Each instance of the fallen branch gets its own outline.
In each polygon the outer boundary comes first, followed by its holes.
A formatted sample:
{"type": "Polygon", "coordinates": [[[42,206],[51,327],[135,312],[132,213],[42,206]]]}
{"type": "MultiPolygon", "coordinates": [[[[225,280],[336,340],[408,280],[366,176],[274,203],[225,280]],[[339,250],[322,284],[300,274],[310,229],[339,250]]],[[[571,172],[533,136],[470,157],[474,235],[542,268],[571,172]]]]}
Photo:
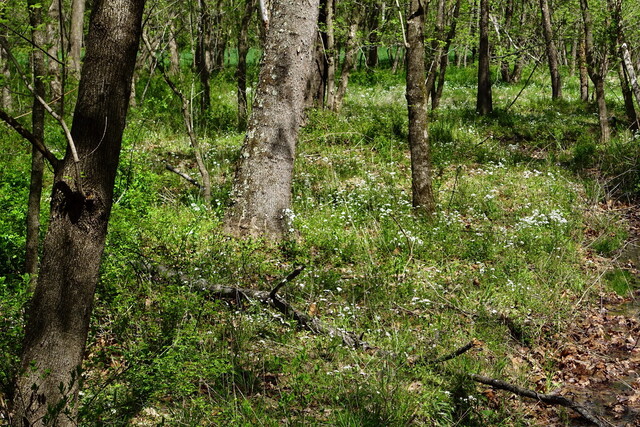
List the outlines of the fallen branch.
{"type": "Polygon", "coordinates": [[[304,267],[298,267],[277,284],[271,291],[264,291],[238,287],[212,284],[203,278],[194,279],[183,273],[161,266],[142,262],[135,265],[138,270],[147,273],[153,280],[177,280],[198,290],[220,299],[241,300],[256,300],[277,310],[288,318],[296,321],[301,328],[306,329],[316,334],[340,338],[345,345],[351,348],[367,351],[389,354],[377,348],[362,340],[362,337],[352,332],[326,324],[316,317],[310,316],[296,309],[283,298],[277,296],[277,291],[300,274],[304,267]]]}
{"type": "Polygon", "coordinates": [[[573,410],[588,421],[599,427],[609,427],[611,424],[598,418],[584,407],[569,399],[559,395],[553,394],[545,394],[536,392],[532,390],[523,388],[510,383],[476,374],[471,374],[470,378],[477,382],[499,389],[511,392],[519,396],[526,397],[540,401],[546,404],[564,406],[573,410]]]}
{"type": "Polygon", "coordinates": [[[187,174],[183,172],[182,172],[168,164],[165,164],[165,168],[170,171],[173,172],[181,177],[190,183],[202,190],[203,189],[202,185],[197,182],[197,180],[196,180],[187,174]]]}

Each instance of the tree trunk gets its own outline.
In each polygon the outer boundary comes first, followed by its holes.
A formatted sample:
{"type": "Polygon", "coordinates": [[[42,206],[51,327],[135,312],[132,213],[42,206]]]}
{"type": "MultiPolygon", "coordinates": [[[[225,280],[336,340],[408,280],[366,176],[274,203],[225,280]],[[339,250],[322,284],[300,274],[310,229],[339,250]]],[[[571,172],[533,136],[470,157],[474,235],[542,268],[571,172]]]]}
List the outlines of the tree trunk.
{"type": "Polygon", "coordinates": [[[327,86],[326,90],[327,96],[326,107],[331,110],[335,110],[335,70],[336,68],[335,63],[336,59],[335,48],[334,25],[334,18],[335,4],[334,0],[327,0],[326,5],[326,38],[327,42],[325,52],[327,64],[327,86]]]}
{"type": "MultiPolygon", "coordinates": [[[[359,24],[358,18],[355,18],[349,27],[349,31],[345,47],[345,54],[340,75],[340,82],[337,91],[334,104],[334,110],[339,111],[342,107],[348,84],[350,73],[355,69],[356,61],[356,56],[358,52],[357,39],[357,32],[359,24]]],[[[398,54],[396,58],[400,55],[398,54]]]]}
{"type": "Polygon", "coordinates": [[[542,20],[542,26],[546,47],[546,51],[551,78],[552,90],[552,100],[562,99],[561,80],[558,65],[558,53],[554,39],[551,20],[551,16],[547,0],[540,0],[540,5],[542,20]]]}
{"type": "Polygon", "coordinates": [[[408,136],[411,158],[412,182],[412,200],[413,206],[418,212],[428,214],[434,212],[435,206],[432,186],[430,150],[428,138],[427,93],[425,81],[424,34],[425,10],[420,0],[411,0],[407,22],[406,100],[408,104],[409,132],[408,136]]]}
{"type": "MultiPolygon", "coordinates": [[[[60,21],[60,17],[59,0],[52,0],[48,12],[47,28],[48,54],[49,57],[58,59],[58,54],[60,51],[60,43],[59,30],[58,26],[60,21]]],[[[51,103],[57,105],[59,111],[63,111],[62,102],[62,93],[63,89],[61,80],[62,70],[61,64],[53,59],[49,59],[48,66],[48,73],[50,84],[50,93],[51,103]]]]}
{"type": "Polygon", "coordinates": [[[177,76],[180,72],[180,56],[177,42],[176,38],[177,38],[174,20],[172,16],[169,30],[170,31],[168,44],[170,60],[169,74],[172,76],[177,76]]]}
{"type": "Polygon", "coordinates": [[[585,38],[585,49],[587,70],[591,79],[594,84],[601,133],[600,138],[600,143],[607,143],[610,138],[610,131],[609,127],[607,106],[605,100],[604,80],[607,68],[605,59],[599,64],[597,63],[593,39],[592,22],[591,16],[588,4],[588,0],[580,0],[585,38]]]}
{"type": "MultiPolygon", "coordinates": [[[[0,87],[0,107],[7,111],[11,111],[13,103],[10,87],[11,72],[10,71],[8,55],[5,55],[4,50],[0,48],[0,74],[4,80],[5,84],[0,87]]],[[[6,37],[8,34],[8,28],[0,28],[0,37],[6,37]]],[[[0,19],[5,19],[4,13],[0,13],[0,19]]]]}
{"type": "Polygon", "coordinates": [[[445,82],[446,72],[449,62],[449,52],[453,39],[455,38],[461,3],[461,0],[456,0],[456,1],[452,15],[452,19],[449,31],[446,37],[445,44],[442,55],[442,58],[440,62],[440,69],[434,90],[432,90],[431,105],[433,111],[437,108],[441,99],[445,82]]]}
{"type": "Polygon", "coordinates": [[[378,65],[378,45],[379,37],[378,32],[379,28],[380,12],[381,8],[379,4],[375,4],[372,8],[368,8],[367,28],[368,34],[368,45],[365,51],[366,62],[365,63],[369,71],[372,71],[378,65]]]}
{"type": "MultiPolygon", "coordinates": [[[[508,0],[505,7],[504,20],[503,28],[507,34],[511,29],[511,25],[513,16],[514,0],[508,0]]],[[[503,58],[500,63],[500,68],[501,76],[502,80],[506,83],[511,83],[510,63],[508,59],[503,58]]],[[[507,36],[504,40],[505,42],[507,55],[511,55],[509,51],[512,46],[511,38],[507,36]]]]}
{"type": "Polygon", "coordinates": [[[427,74],[426,83],[426,90],[428,95],[431,94],[434,88],[440,67],[441,61],[443,60],[442,55],[445,41],[444,26],[444,18],[445,0],[438,0],[437,7],[434,34],[431,44],[431,51],[433,54],[427,74]]]}
{"type": "Polygon", "coordinates": [[[492,92],[490,74],[490,62],[489,35],[488,26],[489,28],[489,0],[480,0],[479,39],[479,50],[478,81],[477,104],[476,111],[481,115],[485,115],[492,112],[492,92]]]}
{"type": "Polygon", "coordinates": [[[79,376],[91,314],[92,305],[113,197],[113,190],[129,98],[130,85],[138,46],[144,0],[96,0],[93,9],[72,128],[72,133],[82,172],[82,184],[73,179],[75,164],[69,148],[61,165],[56,169],[51,200],[50,224],[45,238],[41,269],[33,299],[28,309],[22,357],[22,371],[17,380],[13,405],[15,413],[13,426],[44,425],[75,426],[79,376]]]}
{"type": "MultiPolygon", "coordinates": [[[[305,108],[315,108],[324,106],[327,83],[327,74],[326,41],[326,31],[319,30],[315,42],[315,48],[313,62],[310,70],[305,92],[305,108]]],[[[319,12],[318,19],[319,27],[326,25],[326,15],[327,5],[329,0],[320,0],[319,12]]]]}
{"type": "Polygon", "coordinates": [[[225,219],[225,231],[236,236],[260,236],[272,239],[281,239],[290,228],[291,212],[291,189],[296,142],[304,105],[304,92],[314,51],[319,0],[273,0],[263,62],[260,71],[258,85],[247,132],[236,173],[232,194],[232,202],[225,219]]]}
{"type": "Polygon", "coordinates": [[[205,0],[198,0],[198,34],[195,60],[197,73],[200,79],[202,91],[201,108],[203,112],[209,109],[210,105],[210,79],[213,61],[212,54],[212,41],[211,33],[210,16],[207,5],[205,0]]]}
{"type": "Polygon", "coordinates": [[[632,89],[637,103],[640,107],[640,85],[637,78],[628,49],[626,43],[623,43],[621,47],[622,55],[625,68],[632,89]]]}
{"type": "Polygon", "coordinates": [[[69,42],[70,47],[69,52],[69,65],[71,73],[78,79],[80,75],[81,65],[81,51],[83,39],[85,4],[86,0],[73,0],[72,5],[69,42]]]}
{"type": "Polygon", "coordinates": [[[238,130],[241,132],[246,129],[248,112],[247,91],[247,57],[249,49],[248,36],[249,25],[255,8],[255,0],[246,0],[245,4],[245,8],[240,26],[240,30],[238,36],[238,63],[236,72],[237,86],[238,122],[238,130]]]}
{"type": "Polygon", "coordinates": [[[621,61],[618,65],[617,70],[624,102],[625,110],[629,124],[629,128],[633,130],[638,130],[638,118],[633,100],[633,95],[632,91],[630,87],[628,75],[625,71],[624,66],[621,61]]]}
{"type": "Polygon", "coordinates": [[[578,63],[580,86],[580,99],[584,102],[588,102],[589,96],[589,91],[588,74],[586,64],[586,57],[585,50],[584,37],[581,37],[578,47],[578,63]]]}
{"type": "MultiPolygon", "coordinates": [[[[33,292],[35,286],[39,263],[39,245],[40,213],[42,189],[44,166],[43,154],[33,146],[30,176],[30,184],[27,211],[26,232],[25,273],[30,274],[30,287],[33,292]]],[[[46,66],[43,52],[39,49],[34,47],[32,51],[33,83],[35,94],[32,109],[32,135],[44,145],[45,108],[36,98],[46,99],[46,90],[44,80],[46,76],[46,66]]],[[[29,0],[28,5],[29,18],[33,44],[37,47],[45,46],[45,36],[41,29],[42,19],[42,8],[36,6],[36,0],[29,0]]]]}

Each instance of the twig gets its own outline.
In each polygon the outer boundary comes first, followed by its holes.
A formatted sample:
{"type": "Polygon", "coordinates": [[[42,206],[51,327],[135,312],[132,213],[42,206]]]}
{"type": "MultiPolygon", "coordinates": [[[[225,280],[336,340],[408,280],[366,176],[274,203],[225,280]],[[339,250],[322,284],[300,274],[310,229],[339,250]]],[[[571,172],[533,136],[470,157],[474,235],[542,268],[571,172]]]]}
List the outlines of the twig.
{"type": "Polygon", "coordinates": [[[598,418],[584,407],[569,399],[559,395],[553,394],[545,394],[536,392],[532,390],[523,388],[507,382],[476,374],[471,374],[470,378],[477,382],[499,389],[511,392],[519,396],[526,397],[540,401],[546,404],[564,406],[573,410],[588,421],[599,427],[609,427],[611,424],[598,418]]]}

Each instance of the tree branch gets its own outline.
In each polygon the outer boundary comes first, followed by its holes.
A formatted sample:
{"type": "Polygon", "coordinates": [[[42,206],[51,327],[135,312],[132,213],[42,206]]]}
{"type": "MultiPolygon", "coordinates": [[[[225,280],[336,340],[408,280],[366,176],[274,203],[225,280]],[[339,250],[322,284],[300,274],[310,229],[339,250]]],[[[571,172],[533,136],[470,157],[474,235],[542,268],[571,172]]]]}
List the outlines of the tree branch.
{"type": "Polygon", "coordinates": [[[77,152],[71,133],[63,117],[57,114],[35,91],[33,87],[22,71],[18,62],[12,53],[5,37],[0,37],[0,45],[5,51],[10,60],[13,62],[15,67],[29,91],[33,94],[34,98],[42,105],[53,118],[57,120],[62,127],[73,158],[76,176],[76,184],[78,192],[82,195],[84,195],[82,188],[80,167],[79,165],[80,161],[77,152]]]}
{"type": "Polygon", "coordinates": [[[200,189],[203,189],[202,185],[197,182],[198,181],[193,178],[185,173],[180,171],[172,166],[168,164],[165,164],[165,168],[170,171],[173,172],[181,177],[187,181],[200,189]]]}
{"type": "Polygon", "coordinates": [[[476,374],[471,374],[470,378],[477,382],[499,389],[511,392],[519,396],[526,397],[540,401],[546,404],[563,406],[572,409],[585,419],[598,427],[607,427],[612,424],[602,420],[593,414],[584,407],[569,399],[559,395],[553,394],[544,394],[536,392],[532,390],[523,388],[516,385],[499,380],[476,374]]]}
{"type": "Polygon", "coordinates": [[[17,120],[6,112],[4,109],[0,108],[0,118],[24,138],[33,145],[36,149],[42,153],[52,166],[54,170],[57,170],[61,161],[45,146],[41,140],[37,138],[17,120]]]}

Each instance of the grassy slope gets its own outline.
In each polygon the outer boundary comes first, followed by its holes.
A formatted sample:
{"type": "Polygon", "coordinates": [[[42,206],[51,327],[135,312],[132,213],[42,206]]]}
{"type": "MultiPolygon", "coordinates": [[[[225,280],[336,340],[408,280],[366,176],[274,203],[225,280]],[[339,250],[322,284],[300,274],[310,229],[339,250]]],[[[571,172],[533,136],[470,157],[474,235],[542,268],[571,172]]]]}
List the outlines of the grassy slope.
{"type": "MultiPolygon", "coordinates": [[[[490,402],[463,374],[478,372],[552,390],[553,366],[512,364],[514,354],[533,348],[572,321],[577,299],[602,287],[589,262],[593,250],[613,251],[625,236],[617,218],[590,208],[603,196],[601,188],[575,175],[574,171],[609,163],[619,168],[636,161],[629,149],[633,136],[622,132],[609,148],[596,146],[597,118],[577,100],[575,83],[567,84],[564,101],[551,105],[546,76],[535,79],[512,108],[504,110],[522,86],[494,87],[496,114],[488,119],[475,116],[475,89],[467,70],[454,70],[430,129],[439,212],[429,221],[410,215],[410,171],[406,143],[406,109],[402,77],[382,72],[374,78],[356,74],[342,113],[312,112],[301,135],[295,173],[293,236],[281,244],[231,240],[220,234],[220,224],[242,136],[234,132],[234,86],[220,79],[207,129],[201,129],[210,170],[217,181],[212,209],[206,210],[193,187],[163,169],[163,160],[196,175],[195,164],[170,97],[158,87],[143,109],[133,112],[126,137],[114,211],[90,337],[82,414],[85,425],[118,424],[122,419],[157,424],[163,417],[169,425],[274,425],[302,423],[336,425],[522,425],[525,412],[490,402]],[[213,282],[266,289],[300,262],[308,266],[302,276],[282,291],[297,308],[314,311],[325,321],[364,334],[366,340],[397,355],[386,359],[344,349],[338,340],[300,331],[260,305],[214,302],[188,284],[152,282],[129,263],[141,256],[213,282]],[[474,339],[482,340],[484,347],[436,367],[413,364],[416,357],[437,358],[474,339]],[[600,165],[593,153],[604,154],[600,165]]],[[[5,354],[15,352],[20,330],[7,316],[20,305],[8,290],[19,288],[17,279],[9,277],[0,304],[10,334],[2,342],[5,354]]],[[[15,218],[7,232],[19,228],[15,218]]],[[[14,178],[4,173],[2,185],[14,178]]]]}

